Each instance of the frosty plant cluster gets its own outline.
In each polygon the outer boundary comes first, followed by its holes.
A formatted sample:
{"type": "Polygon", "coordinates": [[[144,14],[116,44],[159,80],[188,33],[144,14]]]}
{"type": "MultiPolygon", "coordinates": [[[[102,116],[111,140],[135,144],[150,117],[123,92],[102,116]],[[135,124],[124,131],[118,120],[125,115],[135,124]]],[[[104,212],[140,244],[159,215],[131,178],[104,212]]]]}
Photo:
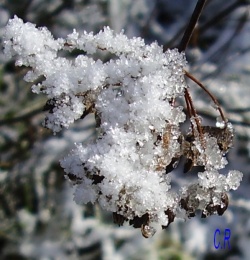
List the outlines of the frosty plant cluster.
{"type": "Polygon", "coordinates": [[[201,210],[203,217],[213,214],[222,215],[228,205],[227,193],[230,189],[237,190],[243,175],[237,171],[230,171],[226,176],[217,172],[228,164],[225,155],[232,144],[233,130],[230,123],[225,122],[221,128],[202,126],[188,98],[187,103],[191,124],[190,133],[183,135],[179,126],[187,119],[182,106],[177,105],[175,101],[177,97],[184,97],[187,90],[184,69],[186,62],[184,53],[179,53],[176,49],[163,52],[163,48],[156,43],[148,45],[140,38],[128,39],[123,33],[115,34],[108,26],[95,35],[85,32],[81,35],[75,31],[63,39],[55,39],[46,28],[38,28],[33,24],[24,22],[16,16],[7,24],[4,37],[4,51],[7,57],[16,57],[16,66],[26,66],[32,69],[23,78],[28,82],[33,82],[42,76],[43,80],[32,87],[33,92],[46,94],[48,98],[45,108],[48,112],[43,125],[55,132],[68,127],[76,120],[80,120],[90,113],[94,113],[96,120],[97,138],[85,144],[78,144],[68,157],[62,160],[61,164],[67,176],[75,185],[74,201],[81,204],[98,202],[103,209],[113,212],[114,221],[120,225],[127,221],[136,228],[141,228],[143,236],[148,237],[154,234],[154,228],[150,225],[155,222],[165,228],[176,218],[186,219],[195,215],[196,210],[201,210]],[[204,166],[204,172],[200,172],[196,181],[178,191],[172,191],[170,173],[182,155],[186,158],[186,172],[195,165],[204,166]],[[98,51],[111,54],[112,59],[106,62],[95,58],[98,51]],[[74,59],[66,58],[64,52],[71,52],[79,49],[82,53],[74,59]]]}

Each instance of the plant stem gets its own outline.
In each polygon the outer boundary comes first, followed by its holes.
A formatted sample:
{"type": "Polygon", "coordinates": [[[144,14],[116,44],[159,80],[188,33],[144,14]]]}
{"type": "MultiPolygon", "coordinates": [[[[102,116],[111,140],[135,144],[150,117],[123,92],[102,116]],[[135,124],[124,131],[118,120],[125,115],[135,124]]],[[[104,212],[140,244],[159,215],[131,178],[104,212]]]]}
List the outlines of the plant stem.
{"type": "Polygon", "coordinates": [[[227,123],[227,120],[219,103],[216,98],[202,83],[192,75],[188,72],[185,69],[184,71],[186,76],[196,83],[199,86],[207,93],[214,103],[219,111],[220,114],[222,119],[225,124],[227,123]]]}
{"type": "Polygon", "coordinates": [[[189,42],[195,27],[202,11],[204,6],[205,5],[207,0],[198,0],[195,8],[192,15],[188,25],[182,38],[180,43],[178,47],[179,52],[185,51],[186,48],[189,42]]]}

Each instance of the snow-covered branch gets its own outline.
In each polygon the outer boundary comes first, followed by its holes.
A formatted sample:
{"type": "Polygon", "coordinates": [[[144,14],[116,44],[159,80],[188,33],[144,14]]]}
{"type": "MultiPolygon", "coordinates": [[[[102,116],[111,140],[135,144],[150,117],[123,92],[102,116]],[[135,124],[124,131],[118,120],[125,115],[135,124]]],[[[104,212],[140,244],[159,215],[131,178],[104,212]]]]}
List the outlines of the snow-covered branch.
{"type": "Polygon", "coordinates": [[[187,119],[183,107],[176,104],[176,98],[183,97],[187,87],[184,76],[184,68],[186,64],[185,55],[174,49],[163,52],[163,48],[156,43],[147,46],[141,38],[128,39],[123,33],[115,34],[110,28],[106,27],[96,35],[86,32],[81,35],[74,31],[64,39],[55,40],[47,28],[36,28],[35,24],[25,23],[15,16],[7,25],[4,37],[5,54],[9,57],[16,57],[16,66],[26,66],[32,68],[25,76],[25,81],[32,82],[42,76],[42,81],[32,87],[33,92],[45,94],[49,97],[44,109],[49,110],[43,125],[57,133],[64,127],[68,127],[76,120],[81,119],[89,113],[94,113],[96,118],[97,138],[85,144],[78,144],[68,157],[60,161],[67,176],[76,186],[75,201],[80,204],[97,202],[105,209],[114,213],[114,219],[119,225],[128,220],[133,227],[141,227],[143,235],[147,237],[154,233],[151,223],[156,222],[166,228],[176,217],[185,219],[194,216],[197,209],[202,210],[202,217],[214,214],[222,215],[228,205],[227,191],[237,189],[242,178],[242,172],[230,171],[226,177],[217,171],[224,168],[227,163],[225,155],[232,144],[233,130],[229,122],[221,128],[201,126],[198,130],[197,118],[191,118],[192,129],[188,135],[183,135],[179,126],[187,119]],[[166,167],[170,172],[183,154],[191,166],[205,166],[205,171],[198,174],[197,181],[178,191],[173,191],[171,187],[171,179],[166,167]],[[95,52],[109,53],[113,58],[106,62],[95,58],[95,52]],[[73,59],[67,58],[66,52],[70,52],[76,49],[84,53],[73,59]]]}

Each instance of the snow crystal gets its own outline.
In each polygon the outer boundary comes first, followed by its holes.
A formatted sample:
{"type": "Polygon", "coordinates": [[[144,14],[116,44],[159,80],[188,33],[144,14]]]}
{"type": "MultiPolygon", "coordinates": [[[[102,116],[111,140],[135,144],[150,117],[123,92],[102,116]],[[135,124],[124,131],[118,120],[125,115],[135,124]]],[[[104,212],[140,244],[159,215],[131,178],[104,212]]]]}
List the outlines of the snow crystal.
{"type": "Polygon", "coordinates": [[[230,171],[229,172],[227,178],[227,180],[226,180],[229,187],[229,188],[234,190],[238,189],[239,186],[241,181],[242,181],[243,175],[241,172],[234,170],[230,171]]]}

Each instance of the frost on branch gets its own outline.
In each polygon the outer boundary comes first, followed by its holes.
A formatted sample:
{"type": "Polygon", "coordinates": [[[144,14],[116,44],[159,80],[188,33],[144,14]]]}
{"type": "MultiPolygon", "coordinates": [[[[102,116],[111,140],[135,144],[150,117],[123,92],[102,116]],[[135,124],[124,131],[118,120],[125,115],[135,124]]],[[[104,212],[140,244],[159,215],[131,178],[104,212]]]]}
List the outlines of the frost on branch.
{"type": "Polygon", "coordinates": [[[141,228],[143,236],[148,237],[155,233],[150,223],[156,222],[165,228],[176,218],[185,218],[194,216],[197,209],[202,210],[202,218],[214,213],[222,215],[228,205],[227,192],[231,189],[237,189],[242,178],[242,173],[233,170],[226,176],[219,174],[218,170],[224,168],[227,162],[224,156],[232,144],[233,130],[230,124],[226,123],[224,128],[200,126],[195,115],[191,120],[192,129],[188,135],[181,134],[180,125],[186,118],[183,107],[176,105],[175,98],[184,96],[187,87],[185,83],[183,70],[186,63],[184,55],[176,50],[168,50],[165,54],[157,42],[147,46],[141,38],[128,39],[123,33],[117,34],[107,27],[97,34],[87,33],[80,35],[75,31],[64,39],[55,40],[46,28],[36,28],[32,23],[25,23],[16,17],[7,24],[4,38],[5,54],[10,57],[16,56],[16,65],[32,68],[25,76],[26,81],[33,81],[42,75],[44,80],[31,88],[34,92],[47,94],[48,100],[44,109],[48,111],[44,125],[56,132],[91,113],[95,113],[98,136],[95,141],[91,141],[86,144],[78,144],[68,157],[60,162],[67,176],[76,186],[75,201],[80,204],[98,202],[104,209],[113,212],[114,221],[120,225],[127,221],[136,228],[141,228]],[[180,192],[171,190],[171,180],[168,174],[176,165],[181,155],[186,158],[186,171],[195,166],[205,166],[205,172],[199,173],[197,182],[182,188],[180,192]],[[103,52],[111,54],[113,58],[106,62],[90,57],[97,52],[103,52]],[[73,59],[59,56],[63,52],[70,52],[76,49],[85,53],[73,59]]]}

